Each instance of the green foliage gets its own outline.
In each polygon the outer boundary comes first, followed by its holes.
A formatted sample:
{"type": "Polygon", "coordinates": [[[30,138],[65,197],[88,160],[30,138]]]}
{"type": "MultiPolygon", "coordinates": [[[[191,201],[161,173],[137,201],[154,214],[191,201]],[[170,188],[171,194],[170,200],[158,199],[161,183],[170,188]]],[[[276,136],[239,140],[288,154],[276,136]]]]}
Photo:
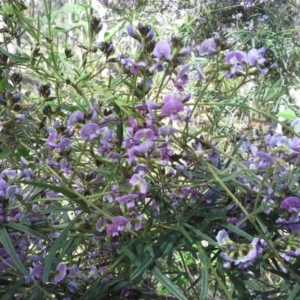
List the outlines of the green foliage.
{"type": "Polygon", "coordinates": [[[299,160],[297,144],[292,150],[286,140],[296,144],[300,131],[289,123],[299,118],[299,108],[292,106],[286,93],[299,75],[299,46],[295,40],[295,8],[286,2],[256,3],[249,7],[239,3],[215,2],[193,6],[191,1],[178,1],[178,12],[173,7],[160,7],[158,12],[146,1],[137,1],[132,4],[115,1],[109,12],[113,17],[109,27],[103,31],[104,20],[90,14],[90,4],[67,4],[53,11],[50,3],[45,1],[44,12],[35,18],[30,16],[21,2],[13,1],[0,9],[5,24],[1,32],[3,40],[0,52],[0,129],[1,133],[0,220],[0,299],[121,299],[133,297],[144,299],[159,299],[164,295],[178,299],[270,299],[299,299],[299,239],[287,223],[292,212],[282,206],[283,201],[291,197],[299,198],[299,160]],[[225,61],[228,52],[236,50],[248,52],[251,48],[266,47],[265,62],[259,66],[249,64],[231,65],[225,61]],[[254,135],[251,121],[244,120],[254,114],[283,126],[285,139],[272,148],[267,128],[258,128],[254,135]],[[213,38],[220,43],[216,55],[199,55],[199,46],[206,38],[213,38]],[[168,38],[172,41],[170,57],[158,65],[160,53],[166,55],[163,48],[155,54],[157,43],[168,38]],[[171,91],[185,108],[177,114],[176,102],[168,113],[162,113],[171,91]],[[188,64],[188,83],[179,88],[179,72],[188,64]],[[129,41],[123,29],[139,21],[129,41]],[[215,237],[224,229],[231,238],[221,242],[215,237]],[[271,156],[272,164],[253,153],[258,151],[271,156]],[[145,131],[140,138],[137,133],[144,129],[152,131],[155,141],[150,140],[145,131]],[[257,76],[261,68],[267,68],[268,76],[257,76]],[[197,114],[208,119],[206,123],[196,122],[197,114]],[[166,125],[171,126],[175,133],[162,133],[166,125]],[[181,54],[191,45],[192,57],[181,54]],[[89,129],[85,135],[83,128],[92,123],[97,129],[89,129]],[[255,258],[245,259],[254,248],[257,252],[255,258]],[[159,13],[167,14],[165,23],[160,23],[159,13]],[[16,37],[20,40],[13,51],[9,50],[16,37]],[[116,199],[129,195],[135,197],[133,201],[116,199]],[[71,25],[63,22],[71,14],[74,21],[71,25]],[[192,100],[186,100],[187,92],[192,92],[192,100]],[[72,146],[61,146],[63,138],[72,146]],[[101,44],[97,39],[99,33],[104,35],[101,44]],[[285,111],[279,111],[283,101],[286,106],[285,111]],[[149,17],[149,24],[144,24],[145,14],[149,17]],[[288,259],[284,251],[294,252],[288,259]],[[177,23],[178,13],[185,13],[177,23]],[[278,69],[270,66],[277,61],[278,69]],[[146,171],[136,171],[141,165],[146,171]],[[125,60],[130,56],[135,62],[125,60]],[[71,119],[78,112],[83,113],[71,119]]]}

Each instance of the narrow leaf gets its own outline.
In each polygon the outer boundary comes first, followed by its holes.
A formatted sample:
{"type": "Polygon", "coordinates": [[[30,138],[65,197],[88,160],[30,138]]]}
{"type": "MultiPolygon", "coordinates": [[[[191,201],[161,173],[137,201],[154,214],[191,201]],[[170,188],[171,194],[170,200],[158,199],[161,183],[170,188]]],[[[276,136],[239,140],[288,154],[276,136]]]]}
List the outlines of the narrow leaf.
{"type": "Polygon", "coordinates": [[[2,225],[0,225],[0,236],[1,242],[12,260],[12,261],[17,268],[21,271],[23,275],[26,275],[28,273],[26,269],[22,263],[18,256],[7,232],[4,226],[2,225]]]}
{"type": "Polygon", "coordinates": [[[29,181],[20,181],[21,184],[28,184],[34,186],[45,188],[47,188],[50,190],[55,191],[64,195],[70,199],[71,200],[80,205],[83,209],[88,210],[88,206],[87,205],[83,200],[79,198],[79,195],[70,189],[66,187],[57,186],[46,184],[41,182],[29,181]]]}
{"type": "Polygon", "coordinates": [[[200,300],[206,300],[207,298],[209,285],[208,278],[208,267],[209,269],[208,263],[208,259],[206,253],[202,247],[201,248],[201,244],[198,248],[200,261],[201,261],[201,268],[200,266],[201,272],[201,285],[200,300]]]}
{"type": "Polygon", "coordinates": [[[28,235],[36,237],[40,239],[42,239],[46,241],[50,241],[50,239],[48,237],[41,233],[36,231],[25,225],[17,223],[12,222],[8,222],[4,224],[9,227],[23,232],[28,234],[28,235]]]}
{"type": "Polygon", "coordinates": [[[299,296],[300,290],[300,285],[298,285],[300,284],[296,285],[292,292],[290,293],[288,298],[287,299],[287,300],[291,300],[300,299],[295,297],[298,296],[299,296]]]}
{"type": "Polygon", "coordinates": [[[155,278],[168,290],[175,296],[179,299],[182,300],[188,300],[188,299],[173,283],[169,278],[165,276],[157,266],[155,266],[151,271],[155,278]]]}
{"type": "Polygon", "coordinates": [[[1,298],[1,300],[9,300],[14,299],[14,297],[20,287],[24,285],[25,280],[26,279],[22,278],[18,280],[11,286],[11,285],[7,288],[5,292],[1,298]]]}
{"type": "Polygon", "coordinates": [[[67,227],[62,231],[60,235],[54,243],[50,251],[46,257],[45,259],[45,263],[44,268],[43,275],[42,279],[45,284],[47,283],[48,279],[53,263],[56,253],[61,247],[63,243],[66,239],[69,232],[79,219],[80,218],[82,213],[81,213],[70,223],[69,223],[67,227]]]}

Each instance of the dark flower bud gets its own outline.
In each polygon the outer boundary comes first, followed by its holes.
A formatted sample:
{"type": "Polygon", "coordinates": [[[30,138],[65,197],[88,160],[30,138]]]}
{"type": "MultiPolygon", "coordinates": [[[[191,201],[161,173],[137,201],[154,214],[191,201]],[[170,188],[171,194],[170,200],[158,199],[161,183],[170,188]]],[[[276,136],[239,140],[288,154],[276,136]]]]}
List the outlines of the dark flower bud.
{"type": "Polygon", "coordinates": [[[5,99],[10,99],[12,95],[11,90],[9,90],[9,89],[5,91],[5,96],[4,94],[5,99]]]}
{"type": "Polygon", "coordinates": [[[7,104],[5,100],[1,94],[0,97],[0,105],[2,105],[6,106],[7,104]]]}
{"type": "Polygon", "coordinates": [[[128,35],[135,39],[139,42],[141,42],[141,37],[137,34],[136,33],[134,29],[131,25],[128,25],[126,29],[127,29],[127,31],[128,35]]]}
{"type": "Polygon", "coordinates": [[[119,62],[117,58],[113,57],[111,58],[110,58],[106,61],[109,62],[114,63],[118,63],[119,62]]]}
{"type": "Polygon", "coordinates": [[[46,105],[43,109],[43,114],[47,116],[49,116],[53,113],[52,110],[51,106],[50,105],[46,105]]]}
{"type": "Polygon", "coordinates": [[[154,37],[154,32],[152,29],[147,33],[146,38],[147,41],[151,41],[154,37]]]}
{"type": "Polygon", "coordinates": [[[12,82],[16,85],[20,83],[22,80],[23,79],[21,74],[16,72],[14,72],[11,76],[11,78],[12,82]]]}
{"type": "Polygon", "coordinates": [[[0,52],[0,64],[6,65],[8,60],[8,56],[7,55],[0,52]]]}
{"type": "Polygon", "coordinates": [[[24,2],[23,0],[22,0],[18,2],[18,4],[21,10],[25,10],[28,9],[28,8],[24,2]]]}
{"type": "Polygon", "coordinates": [[[51,92],[50,88],[50,84],[46,84],[44,85],[39,85],[38,87],[38,91],[44,98],[48,98],[51,92]]]}
{"type": "Polygon", "coordinates": [[[138,30],[143,37],[146,37],[151,30],[151,26],[149,25],[143,25],[140,23],[138,23],[138,30]]]}
{"type": "Polygon", "coordinates": [[[39,56],[40,54],[40,47],[37,47],[33,49],[32,56],[35,57],[39,56]]]}
{"type": "Polygon", "coordinates": [[[12,95],[12,99],[14,103],[16,103],[20,101],[21,97],[22,96],[18,93],[16,93],[12,95]]]}
{"type": "Polygon", "coordinates": [[[86,181],[90,182],[92,179],[96,178],[96,174],[97,176],[96,172],[92,171],[93,172],[88,172],[90,173],[86,174],[86,181]]]}
{"type": "Polygon", "coordinates": [[[137,89],[135,89],[134,94],[136,97],[141,98],[147,94],[148,94],[151,89],[153,84],[153,80],[152,79],[148,79],[137,83],[137,89]]]}
{"type": "Polygon", "coordinates": [[[107,57],[114,53],[114,49],[115,50],[113,45],[112,42],[100,42],[98,45],[99,48],[101,52],[103,52],[107,57]]]}
{"type": "Polygon", "coordinates": [[[147,43],[145,46],[145,50],[147,53],[151,53],[153,52],[156,45],[156,44],[155,40],[152,40],[148,42],[147,43]]]}
{"type": "Polygon", "coordinates": [[[180,48],[184,46],[183,43],[183,41],[181,37],[176,37],[178,36],[173,35],[171,39],[171,42],[174,47],[180,47],[180,48]]]}
{"type": "Polygon", "coordinates": [[[91,28],[97,35],[100,32],[103,27],[103,23],[101,22],[101,18],[100,18],[93,16],[92,15],[90,26],[91,24],[91,28]]]}
{"type": "Polygon", "coordinates": [[[65,52],[66,59],[67,58],[69,58],[73,56],[72,50],[70,48],[66,48],[64,52],[65,52]]]}
{"type": "Polygon", "coordinates": [[[229,49],[231,49],[237,42],[237,40],[233,41],[232,41],[224,40],[226,41],[222,41],[219,43],[217,44],[220,45],[220,49],[223,51],[229,49]]]}

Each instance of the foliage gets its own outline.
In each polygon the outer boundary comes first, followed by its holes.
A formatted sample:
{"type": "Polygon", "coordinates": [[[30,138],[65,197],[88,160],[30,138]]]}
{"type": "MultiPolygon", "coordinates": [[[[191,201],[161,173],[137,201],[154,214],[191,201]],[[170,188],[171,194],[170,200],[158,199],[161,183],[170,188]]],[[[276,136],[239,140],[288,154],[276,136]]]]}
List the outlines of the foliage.
{"type": "MultiPolygon", "coordinates": [[[[291,74],[297,76],[298,66],[293,55],[300,50],[292,42],[292,20],[276,24],[274,15],[280,3],[265,1],[244,4],[221,2],[191,8],[188,1],[180,1],[186,10],[196,10],[194,14],[184,18],[173,34],[156,24],[135,23],[147,10],[147,2],[100,1],[125,18],[108,30],[100,44],[96,42],[104,21],[90,14],[90,5],[74,4],[53,12],[46,4],[46,14],[35,20],[26,15],[26,5],[14,1],[0,9],[5,24],[0,59],[1,68],[0,97],[1,162],[0,185],[0,299],[161,299],[165,295],[173,295],[177,299],[297,299],[299,292],[299,211],[300,203],[299,180],[300,122],[298,110],[293,107],[275,116],[266,110],[266,106],[287,92],[291,74]],[[258,113],[283,126],[284,133],[276,133],[273,127],[237,128],[234,117],[226,124],[226,114],[233,113],[243,122],[242,113],[246,109],[258,113]],[[114,41],[126,20],[127,37],[137,49],[118,54],[114,41]],[[76,48],[58,42],[76,28],[85,33],[85,41],[75,43],[76,48]],[[66,11],[78,15],[78,22],[65,28],[58,26],[55,19],[66,11]],[[208,124],[195,124],[197,109],[205,105],[211,108],[208,124]],[[242,28],[252,20],[261,31],[257,34],[242,28]],[[26,43],[17,45],[14,54],[9,48],[15,38],[22,38],[26,43]],[[243,15],[232,26],[230,17],[232,10],[243,15]],[[257,83],[245,98],[243,88],[251,81],[257,83]],[[221,8],[226,8],[220,18],[208,18],[221,8]],[[250,100],[259,98],[259,106],[250,106],[250,100]],[[202,17],[210,22],[197,24],[202,17]],[[285,118],[285,122],[278,121],[276,117],[285,118]],[[130,5],[136,5],[134,15],[130,5]],[[269,15],[261,22],[262,14],[269,15]],[[198,28],[204,29],[195,37],[198,28]]],[[[182,10],[178,5],[178,11],[169,11],[171,17],[182,10]]],[[[292,6],[285,3],[284,9],[293,10],[292,6]]],[[[162,10],[168,10],[168,3],[162,10]]]]}

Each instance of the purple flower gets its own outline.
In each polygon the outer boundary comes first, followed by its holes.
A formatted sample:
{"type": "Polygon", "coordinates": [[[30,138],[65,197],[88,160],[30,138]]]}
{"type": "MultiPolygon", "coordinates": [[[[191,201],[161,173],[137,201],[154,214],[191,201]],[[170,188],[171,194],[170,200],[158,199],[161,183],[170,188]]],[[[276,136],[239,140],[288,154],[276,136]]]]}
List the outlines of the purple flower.
{"type": "Polygon", "coordinates": [[[134,174],[129,181],[129,183],[133,186],[133,190],[135,191],[139,191],[142,194],[146,194],[148,190],[148,185],[146,181],[140,175],[136,174],[134,174]]]}
{"type": "Polygon", "coordinates": [[[272,210],[273,211],[274,204],[274,200],[272,199],[271,198],[272,195],[274,191],[272,190],[274,189],[269,188],[267,192],[268,195],[267,196],[263,198],[261,206],[262,206],[263,211],[265,214],[269,214],[272,210]]]}
{"type": "Polygon", "coordinates": [[[71,149],[71,139],[69,138],[62,138],[59,143],[58,142],[57,149],[55,149],[59,152],[69,152],[71,149]]]}
{"type": "Polygon", "coordinates": [[[100,217],[96,224],[96,229],[97,231],[102,232],[104,230],[106,223],[105,219],[102,217],[100,217]]]}
{"type": "Polygon", "coordinates": [[[120,231],[124,231],[126,226],[130,228],[130,224],[128,219],[126,217],[120,216],[116,216],[118,217],[114,217],[112,221],[113,224],[117,225],[117,230],[120,231]]]}
{"type": "Polygon", "coordinates": [[[29,164],[27,160],[22,156],[20,157],[20,161],[23,167],[27,167],[29,164]]]}
{"type": "Polygon", "coordinates": [[[71,164],[65,163],[62,161],[60,163],[61,170],[64,174],[69,175],[69,171],[73,170],[73,166],[71,164]]]}
{"type": "Polygon", "coordinates": [[[108,225],[106,228],[106,232],[108,236],[113,236],[111,237],[119,236],[118,225],[116,224],[110,224],[112,225],[108,225]]]}
{"type": "Polygon", "coordinates": [[[56,274],[53,279],[53,282],[56,283],[60,282],[66,275],[66,272],[67,268],[66,264],[59,264],[56,268],[56,274]]]}
{"type": "Polygon", "coordinates": [[[68,123],[67,123],[69,127],[71,127],[77,125],[77,123],[83,123],[84,121],[84,116],[82,112],[80,111],[76,111],[74,112],[69,116],[68,123]]]}
{"type": "Polygon", "coordinates": [[[149,111],[150,110],[160,109],[162,106],[161,104],[159,105],[154,102],[151,100],[146,100],[146,105],[149,111]]]}
{"type": "Polygon", "coordinates": [[[77,265],[72,265],[74,266],[71,266],[69,274],[69,277],[73,279],[79,278],[87,282],[88,280],[88,278],[82,273],[77,265]]]}
{"type": "Polygon", "coordinates": [[[189,46],[185,48],[180,51],[179,54],[180,57],[185,57],[191,54],[191,47],[189,46]]]}
{"type": "Polygon", "coordinates": [[[243,69],[243,62],[247,62],[247,54],[242,51],[238,50],[237,51],[233,51],[228,53],[225,57],[225,59],[226,63],[232,66],[230,72],[225,76],[231,78],[233,77],[236,77],[236,72],[238,71],[242,71],[243,69]]]}
{"type": "Polygon", "coordinates": [[[291,125],[296,133],[300,133],[300,118],[298,118],[294,119],[291,123],[291,125]]]}
{"type": "Polygon", "coordinates": [[[8,185],[6,181],[0,178],[0,196],[4,196],[6,195],[6,191],[9,186],[8,185]]]}
{"type": "Polygon", "coordinates": [[[187,73],[189,69],[189,65],[186,65],[178,72],[177,77],[178,81],[175,83],[175,87],[177,87],[178,91],[183,91],[183,86],[187,84],[189,80],[187,73]]]}
{"type": "Polygon", "coordinates": [[[212,37],[211,39],[206,39],[208,40],[203,41],[199,48],[199,54],[202,56],[206,55],[211,56],[213,56],[217,54],[217,46],[215,41],[212,37]]]}
{"type": "Polygon", "coordinates": [[[265,50],[264,46],[263,48],[262,48],[258,50],[254,48],[249,51],[248,54],[248,62],[250,66],[259,65],[263,65],[266,61],[265,57],[264,59],[263,57],[265,50]]]}
{"type": "Polygon", "coordinates": [[[176,132],[176,128],[175,130],[172,126],[168,125],[165,125],[161,126],[158,130],[158,134],[164,136],[165,136],[166,141],[167,143],[170,139],[170,136],[174,135],[176,132]]]}
{"type": "Polygon", "coordinates": [[[23,114],[19,114],[17,117],[18,121],[25,121],[26,120],[26,116],[23,114]]]}
{"type": "Polygon", "coordinates": [[[49,133],[50,133],[48,137],[47,142],[44,144],[51,150],[53,150],[57,148],[58,146],[59,141],[60,143],[61,136],[57,133],[56,129],[50,128],[49,129],[49,133]]]}
{"type": "Polygon", "coordinates": [[[282,253],[284,253],[284,258],[286,261],[290,261],[292,257],[295,257],[296,258],[300,256],[300,248],[294,246],[295,250],[290,250],[292,249],[286,250],[281,250],[282,253]]]}
{"type": "Polygon", "coordinates": [[[261,151],[257,151],[256,153],[256,157],[258,157],[265,160],[270,163],[274,163],[275,161],[270,155],[266,153],[261,151]]]}
{"type": "Polygon", "coordinates": [[[189,70],[190,65],[186,65],[184,66],[183,66],[181,70],[178,72],[177,77],[177,78],[181,79],[179,78],[182,78],[189,70]]]}
{"type": "Polygon", "coordinates": [[[249,252],[248,250],[247,256],[246,254],[241,260],[241,262],[253,261],[253,260],[257,259],[257,257],[261,255],[263,250],[262,248],[258,246],[259,238],[254,238],[248,248],[249,252]]]}
{"type": "Polygon", "coordinates": [[[142,214],[136,217],[138,218],[133,221],[135,222],[134,229],[135,231],[139,231],[141,228],[145,226],[144,214],[142,214]]]}
{"type": "Polygon", "coordinates": [[[116,197],[116,201],[120,204],[126,204],[127,209],[135,207],[135,203],[134,200],[139,196],[136,194],[129,194],[127,195],[116,197]]]}
{"type": "Polygon", "coordinates": [[[21,190],[19,186],[15,185],[11,185],[13,186],[9,186],[6,191],[6,194],[7,198],[12,198],[17,194],[19,194],[21,190]]]}
{"type": "Polygon", "coordinates": [[[137,164],[134,168],[134,172],[138,173],[140,176],[144,176],[149,169],[149,167],[147,165],[143,164],[137,164]]]}
{"type": "Polygon", "coordinates": [[[93,140],[97,138],[98,136],[99,128],[98,124],[94,123],[87,123],[89,124],[85,124],[81,130],[81,136],[82,140],[86,141],[87,140],[93,140]]]}
{"type": "Polygon", "coordinates": [[[287,136],[282,136],[280,137],[279,137],[276,143],[276,146],[281,147],[283,151],[287,154],[291,154],[293,150],[292,149],[292,140],[286,137],[287,136]]]}
{"type": "Polygon", "coordinates": [[[37,280],[41,279],[43,274],[44,267],[41,265],[35,265],[33,268],[29,268],[29,274],[25,276],[24,276],[27,283],[37,280]]]}
{"type": "Polygon", "coordinates": [[[226,53],[225,59],[226,63],[232,65],[236,65],[238,63],[247,62],[247,54],[245,52],[238,50],[230,52],[227,55],[226,53]]]}
{"type": "Polygon", "coordinates": [[[291,230],[293,232],[297,232],[297,234],[298,234],[300,230],[300,226],[299,221],[300,223],[300,218],[296,215],[297,216],[292,216],[288,219],[287,220],[282,218],[278,218],[276,221],[277,224],[281,224],[281,225],[284,229],[291,230]]]}
{"type": "Polygon", "coordinates": [[[121,291],[120,297],[121,296],[123,298],[129,298],[130,294],[131,296],[132,290],[130,286],[125,286],[121,291]]]}
{"type": "Polygon", "coordinates": [[[177,120],[178,118],[178,113],[183,111],[184,109],[184,104],[177,99],[180,99],[180,95],[175,93],[169,93],[164,97],[163,102],[165,103],[163,106],[161,111],[163,116],[169,116],[171,120],[177,120]]]}
{"type": "Polygon", "coordinates": [[[164,40],[163,41],[159,41],[156,45],[153,51],[154,56],[158,58],[160,60],[164,59],[167,60],[171,60],[171,49],[169,44],[168,41],[164,40]]]}
{"type": "Polygon", "coordinates": [[[222,229],[224,230],[219,231],[216,237],[216,239],[219,245],[222,246],[229,245],[233,243],[230,239],[226,231],[226,230],[222,229]]]}
{"type": "Polygon", "coordinates": [[[123,66],[129,69],[132,74],[134,74],[138,73],[141,67],[145,67],[146,65],[146,63],[144,62],[135,62],[135,60],[134,59],[129,57],[130,58],[121,59],[121,62],[123,66]]]}
{"type": "Polygon", "coordinates": [[[96,266],[92,265],[89,273],[88,278],[92,281],[96,280],[98,278],[99,274],[98,270],[97,270],[96,266]]]}
{"type": "Polygon", "coordinates": [[[291,196],[292,197],[288,197],[283,200],[280,205],[280,208],[285,209],[287,209],[289,213],[291,213],[298,212],[300,207],[300,198],[291,196]]]}
{"type": "Polygon", "coordinates": [[[140,152],[146,152],[154,143],[154,134],[153,130],[149,129],[141,129],[137,131],[134,136],[134,142],[136,146],[135,149],[140,152]]]}
{"type": "Polygon", "coordinates": [[[31,169],[25,169],[21,172],[20,176],[20,180],[21,179],[25,178],[25,180],[32,180],[35,176],[33,172],[32,173],[31,169]]]}

